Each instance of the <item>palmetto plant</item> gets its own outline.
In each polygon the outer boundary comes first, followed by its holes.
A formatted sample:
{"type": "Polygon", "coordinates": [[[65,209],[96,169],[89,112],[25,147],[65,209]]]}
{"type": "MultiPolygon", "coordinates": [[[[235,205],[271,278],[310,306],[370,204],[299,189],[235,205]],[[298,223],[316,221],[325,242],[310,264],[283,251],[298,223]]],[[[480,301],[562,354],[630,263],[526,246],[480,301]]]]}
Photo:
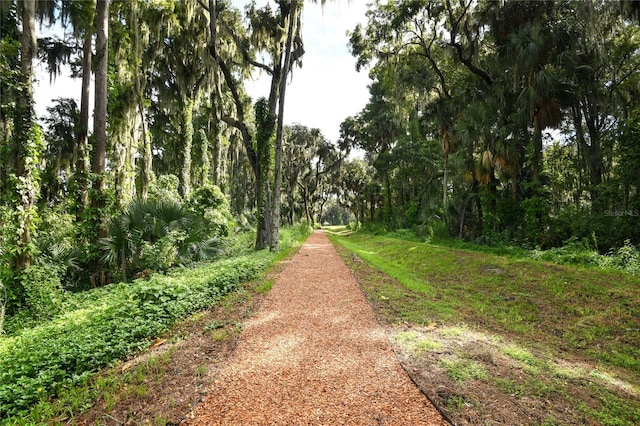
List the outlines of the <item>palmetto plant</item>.
{"type": "Polygon", "coordinates": [[[135,272],[145,269],[161,270],[175,265],[192,261],[209,259],[222,252],[222,240],[208,232],[204,217],[197,215],[190,209],[177,200],[162,198],[135,199],[116,217],[111,220],[109,226],[109,236],[102,240],[103,262],[114,265],[125,280],[130,272],[135,272]]]}

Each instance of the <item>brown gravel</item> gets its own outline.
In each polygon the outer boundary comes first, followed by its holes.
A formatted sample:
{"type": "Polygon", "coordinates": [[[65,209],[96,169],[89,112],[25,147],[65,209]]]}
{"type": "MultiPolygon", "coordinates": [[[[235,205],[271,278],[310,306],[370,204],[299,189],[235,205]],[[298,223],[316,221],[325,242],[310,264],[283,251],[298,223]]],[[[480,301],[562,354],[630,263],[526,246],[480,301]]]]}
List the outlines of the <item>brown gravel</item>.
{"type": "Polygon", "coordinates": [[[315,231],[278,278],[259,312],[247,322],[234,356],[220,373],[205,399],[192,411],[182,425],[447,425],[441,416],[409,378],[396,359],[384,331],[378,323],[370,306],[361,293],[355,280],[322,231],[315,231]]]}

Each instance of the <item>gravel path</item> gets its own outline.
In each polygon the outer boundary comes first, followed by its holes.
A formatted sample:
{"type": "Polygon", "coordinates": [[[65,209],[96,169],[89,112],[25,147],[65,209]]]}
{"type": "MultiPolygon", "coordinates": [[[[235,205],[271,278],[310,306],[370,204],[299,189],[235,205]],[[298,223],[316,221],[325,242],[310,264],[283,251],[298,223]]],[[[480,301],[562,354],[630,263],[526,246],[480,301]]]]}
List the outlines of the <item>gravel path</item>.
{"type": "Polygon", "coordinates": [[[259,312],[247,322],[234,356],[213,384],[207,396],[193,411],[183,425],[443,425],[447,424],[409,378],[396,359],[385,334],[351,274],[323,232],[315,231],[278,278],[259,312]]]}

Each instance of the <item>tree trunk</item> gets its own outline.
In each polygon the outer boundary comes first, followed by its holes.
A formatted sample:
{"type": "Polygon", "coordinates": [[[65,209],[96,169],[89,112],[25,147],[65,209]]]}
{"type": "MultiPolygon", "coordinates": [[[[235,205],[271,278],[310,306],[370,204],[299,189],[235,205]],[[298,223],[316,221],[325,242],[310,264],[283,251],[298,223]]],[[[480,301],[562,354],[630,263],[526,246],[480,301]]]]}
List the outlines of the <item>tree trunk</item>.
{"type": "Polygon", "coordinates": [[[221,103],[222,93],[220,85],[220,78],[218,70],[215,70],[215,90],[212,96],[212,105],[214,113],[213,132],[213,183],[222,189],[224,188],[223,180],[222,165],[223,161],[222,154],[222,137],[221,126],[222,124],[220,119],[221,113],[221,103]],[[216,97],[218,101],[216,103],[216,97]]]}
{"type": "Polygon", "coordinates": [[[18,231],[16,244],[15,271],[21,271],[32,264],[32,252],[31,245],[35,216],[35,203],[39,193],[37,173],[42,146],[35,141],[40,137],[34,133],[34,126],[33,87],[32,83],[33,73],[33,59],[36,53],[35,12],[36,5],[34,0],[22,0],[22,9],[21,60],[20,90],[17,102],[14,125],[15,149],[15,171],[19,184],[15,189],[18,193],[15,214],[16,225],[18,231]]]}
{"type": "MultiPolygon", "coordinates": [[[[222,97],[220,70],[216,69],[214,72],[214,77],[215,89],[212,95],[212,106],[214,113],[214,135],[213,139],[214,147],[214,162],[213,181],[215,185],[222,187],[221,183],[221,166],[222,160],[221,156],[222,152],[221,133],[222,97]]],[[[211,48],[215,60],[218,61],[216,48],[217,30],[217,0],[209,0],[208,4],[210,15],[210,20],[209,27],[211,35],[211,48]]]]}
{"type": "Polygon", "coordinates": [[[92,206],[96,211],[96,228],[98,232],[98,238],[106,236],[106,216],[102,210],[106,207],[105,192],[106,182],[105,178],[107,130],[107,97],[108,75],[108,38],[109,16],[109,0],[98,0],[96,8],[96,34],[95,92],[94,121],[94,146],[92,170],[95,176],[92,200],[92,206]]]}
{"type": "MultiPolygon", "coordinates": [[[[258,149],[254,149],[254,142],[251,134],[246,124],[244,105],[237,87],[237,83],[230,69],[224,61],[218,56],[217,49],[217,14],[216,12],[217,0],[209,0],[208,4],[208,8],[210,16],[210,23],[209,23],[211,38],[209,45],[209,52],[218,65],[233,99],[237,118],[233,118],[226,116],[222,118],[227,124],[231,125],[240,131],[245,149],[256,179],[255,194],[256,198],[255,203],[259,207],[257,212],[258,220],[256,236],[256,248],[260,249],[268,246],[269,238],[268,228],[270,223],[265,221],[268,215],[269,205],[265,199],[268,195],[261,175],[265,173],[264,167],[260,165],[262,152],[258,149]],[[261,211],[263,206],[267,206],[265,216],[261,211]]],[[[275,102],[271,113],[275,112],[275,102]]],[[[260,146],[260,140],[256,142],[260,146]]],[[[272,88],[274,87],[272,78],[272,88]]],[[[268,191],[268,184],[266,188],[268,191]]]]}
{"type": "MultiPolygon", "coordinates": [[[[200,181],[201,185],[205,185],[209,184],[211,180],[210,175],[211,170],[210,169],[209,146],[209,142],[206,131],[202,127],[199,131],[201,142],[201,150],[202,166],[201,170],[200,181]]],[[[215,180],[213,184],[216,184],[215,180]]]]}
{"type": "Polygon", "coordinates": [[[573,109],[574,120],[579,152],[582,153],[582,161],[583,167],[588,174],[589,180],[589,192],[591,201],[592,213],[600,213],[603,209],[600,200],[600,189],[599,187],[602,182],[603,170],[603,158],[600,146],[599,133],[595,124],[591,122],[587,111],[583,111],[583,106],[579,102],[573,109]],[[588,142],[583,125],[583,119],[585,119],[589,138],[588,142]]]}
{"type": "Polygon", "coordinates": [[[258,216],[259,220],[258,220],[256,240],[256,249],[261,250],[269,247],[270,229],[271,220],[270,197],[269,184],[267,176],[263,176],[261,179],[256,181],[256,185],[258,188],[256,194],[258,216]]]}
{"type": "Polygon", "coordinates": [[[304,188],[303,191],[303,198],[305,214],[306,221],[308,225],[312,225],[311,215],[310,210],[308,196],[308,192],[306,188],[304,188]]]}
{"type": "Polygon", "coordinates": [[[293,178],[289,180],[288,196],[289,210],[288,221],[289,225],[293,225],[294,224],[295,214],[295,200],[294,196],[295,186],[295,178],[294,180],[293,178]]]}
{"type": "Polygon", "coordinates": [[[140,197],[144,199],[148,197],[148,191],[151,183],[153,172],[152,166],[153,161],[151,141],[148,134],[141,93],[139,91],[138,102],[138,110],[140,115],[141,125],[142,150],[140,172],[140,197]]]}
{"type": "MultiPolygon", "coordinates": [[[[141,73],[140,67],[136,67],[134,79],[135,84],[137,107],[140,119],[142,146],[142,154],[140,158],[141,162],[140,167],[140,198],[147,198],[148,192],[152,177],[152,160],[153,162],[151,141],[147,132],[144,103],[143,98],[143,90],[144,82],[141,73]]],[[[135,40],[134,40],[136,52],[136,59],[142,60],[142,49],[138,25],[135,26],[134,33],[135,40]]],[[[135,22],[137,18],[137,8],[134,8],[134,17],[133,21],[135,22]]]]}
{"type": "Polygon", "coordinates": [[[193,126],[193,112],[194,102],[191,100],[183,100],[182,121],[182,138],[184,142],[183,153],[183,158],[181,176],[181,192],[184,198],[188,197],[191,191],[191,152],[193,140],[193,135],[194,131],[193,126]]]}
{"type": "Polygon", "coordinates": [[[84,212],[88,206],[88,194],[90,163],[89,142],[88,137],[91,73],[93,26],[93,22],[88,22],[86,25],[83,43],[82,73],[81,94],[78,139],[78,151],[75,174],[76,192],[76,221],[81,222],[84,212]]]}
{"type": "Polygon", "coordinates": [[[540,113],[539,111],[534,114],[533,124],[534,124],[533,144],[532,151],[531,162],[533,178],[533,182],[540,182],[540,178],[542,171],[542,154],[543,156],[542,129],[540,113]]]}
{"type": "Polygon", "coordinates": [[[445,153],[444,158],[444,165],[443,186],[443,208],[445,212],[447,211],[448,203],[448,154],[445,153]]]}
{"type": "Polygon", "coordinates": [[[393,222],[392,208],[391,191],[391,186],[389,174],[389,170],[387,168],[384,172],[384,191],[383,208],[384,222],[393,229],[395,228],[395,224],[393,222]]]}

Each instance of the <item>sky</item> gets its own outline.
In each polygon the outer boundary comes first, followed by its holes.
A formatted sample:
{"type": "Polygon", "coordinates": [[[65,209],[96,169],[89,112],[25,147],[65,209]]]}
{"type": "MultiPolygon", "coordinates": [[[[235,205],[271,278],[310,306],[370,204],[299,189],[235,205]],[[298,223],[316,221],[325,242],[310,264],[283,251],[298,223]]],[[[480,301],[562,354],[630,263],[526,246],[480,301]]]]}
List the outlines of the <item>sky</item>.
{"type": "MultiPolygon", "coordinates": [[[[302,20],[302,34],[305,50],[302,60],[302,68],[294,68],[286,94],[284,120],[286,124],[298,123],[311,128],[319,128],[328,140],[337,141],[339,134],[339,125],[349,116],[353,116],[363,109],[369,98],[368,86],[369,82],[367,69],[357,73],[355,69],[356,59],[348,52],[346,30],[352,31],[359,22],[364,24],[368,0],[335,0],[326,2],[324,6],[305,1],[302,20]]],[[[268,97],[269,89],[269,80],[263,74],[259,80],[246,83],[248,92],[254,99],[263,96],[268,97]]],[[[234,0],[234,4],[243,4],[244,0],[234,0]]]]}
{"type": "MultiPolygon", "coordinates": [[[[335,0],[326,2],[324,6],[305,1],[302,20],[302,33],[305,49],[302,68],[294,68],[286,94],[284,118],[285,124],[299,123],[310,128],[319,128],[327,139],[337,141],[339,134],[339,127],[344,119],[360,112],[368,100],[368,73],[365,69],[359,73],[355,71],[355,58],[348,52],[346,30],[353,30],[358,23],[364,23],[368,0],[335,0]]],[[[80,80],[69,79],[67,71],[51,84],[43,66],[39,66],[34,90],[37,116],[46,115],[46,107],[53,104],[52,99],[60,97],[72,97],[79,101],[80,93],[80,80]]],[[[263,73],[255,72],[253,80],[245,82],[248,93],[254,100],[262,96],[268,97],[269,89],[269,78],[263,73]]],[[[243,9],[246,0],[233,0],[232,4],[243,9]]],[[[259,0],[258,4],[271,3],[272,7],[276,8],[274,0],[259,0]]]]}

